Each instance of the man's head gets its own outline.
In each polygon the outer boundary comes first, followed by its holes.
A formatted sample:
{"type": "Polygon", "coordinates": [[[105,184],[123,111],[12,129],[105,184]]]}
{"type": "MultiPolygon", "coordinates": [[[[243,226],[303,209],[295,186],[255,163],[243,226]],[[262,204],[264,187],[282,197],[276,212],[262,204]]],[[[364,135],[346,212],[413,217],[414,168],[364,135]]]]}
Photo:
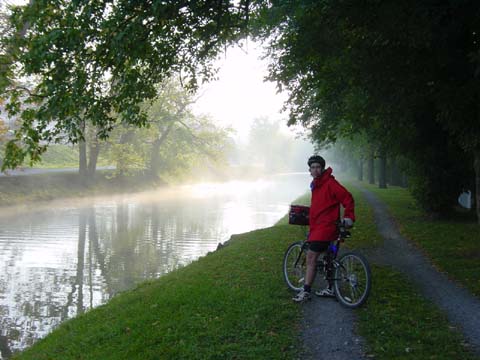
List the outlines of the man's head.
{"type": "Polygon", "coordinates": [[[314,178],[320,176],[323,172],[325,168],[325,161],[321,156],[317,155],[312,155],[308,160],[308,164],[310,172],[310,173],[314,178]]]}

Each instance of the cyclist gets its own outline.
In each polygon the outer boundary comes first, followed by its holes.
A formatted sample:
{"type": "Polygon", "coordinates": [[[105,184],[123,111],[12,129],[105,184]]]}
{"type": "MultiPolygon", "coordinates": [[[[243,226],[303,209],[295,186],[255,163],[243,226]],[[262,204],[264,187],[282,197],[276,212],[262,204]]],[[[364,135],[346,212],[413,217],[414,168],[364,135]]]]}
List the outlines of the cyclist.
{"type": "MultiPolygon", "coordinates": [[[[354,209],[354,200],[352,196],[332,175],[332,168],[325,169],[325,161],[320,155],[313,155],[308,160],[309,171],[313,179],[310,186],[312,193],[311,203],[309,215],[309,221],[310,231],[308,237],[309,250],[307,252],[306,276],[305,280],[304,287],[292,300],[296,302],[302,302],[311,299],[311,286],[315,278],[316,272],[316,265],[319,255],[327,250],[330,242],[335,240],[338,236],[338,231],[337,224],[340,219],[340,203],[344,208],[344,224],[347,228],[352,227],[355,220],[354,209]]],[[[315,292],[316,295],[324,297],[335,297],[331,283],[327,288],[315,292]]]]}

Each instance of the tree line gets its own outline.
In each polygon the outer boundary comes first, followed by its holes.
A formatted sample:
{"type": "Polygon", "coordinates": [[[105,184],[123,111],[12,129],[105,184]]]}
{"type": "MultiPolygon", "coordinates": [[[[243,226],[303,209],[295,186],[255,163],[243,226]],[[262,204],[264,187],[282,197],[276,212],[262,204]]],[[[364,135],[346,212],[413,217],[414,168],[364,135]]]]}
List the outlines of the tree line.
{"type": "Polygon", "coordinates": [[[259,27],[258,36],[268,43],[268,54],[272,60],[269,77],[291,93],[288,102],[291,124],[301,123],[312,129],[312,138],[320,145],[342,139],[350,139],[350,153],[362,162],[377,155],[380,167],[385,167],[387,158],[401,165],[408,176],[413,193],[423,207],[436,213],[445,214],[451,210],[462,188],[476,188],[477,210],[480,219],[480,131],[478,74],[480,74],[478,34],[480,23],[480,3],[473,1],[454,2],[434,0],[416,1],[278,1],[264,7],[259,21],[268,25],[259,27]]]}
{"type": "Polygon", "coordinates": [[[13,7],[0,46],[0,91],[9,93],[11,113],[21,113],[23,123],[14,140],[7,145],[7,166],[15,166],[28,153],[35,160],[45,149],[42,140],[53,141],[60,134],[66,134],[73,143],[83,139],[83,121],[96,125],[99,138],[107,138],[118,122],[141,127],[147,123],[147,114],[140,104],[156,97],[156,86],[173,74],[179,74],[183,84],[191,89],[214,76],[213,59],[227,46],[246,36],[262,41],[267,49],[265,55],[270,61],[268,78],[276,82],[280,90],[290,93],[286,108],[289,114],[289,124],[302,124],[310,130],[312,139],[319,147],[342,139],[351,143],[351,152],[361,161],[369,161],[366,152],[398,164],[408,176],[409,185],[422,206],[433,212],[449,213],[460,189],[467,187],[475,190],[477,214],[480,222],[480,181],[479,60],[480,3],[472,0],[452,1],[443,0],[401,1],[307,0],[175,1],[163,2],[152,0],[139,2],[123,1],[31,1],[27,6],[13,7]],[[36,87],[26,89],[18,82],[19,74],[36,78],[36,87]],[[22,96],[39,105],[37,110],[21,109],[18,101],[22,96]]]}

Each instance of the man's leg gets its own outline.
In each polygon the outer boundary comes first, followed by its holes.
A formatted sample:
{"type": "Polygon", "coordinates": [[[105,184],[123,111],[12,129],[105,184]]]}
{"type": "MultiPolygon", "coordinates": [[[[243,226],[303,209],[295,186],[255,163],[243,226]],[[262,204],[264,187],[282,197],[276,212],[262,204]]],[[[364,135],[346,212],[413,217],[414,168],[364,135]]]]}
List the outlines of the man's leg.
{"type": "Polygon", "coordinates": [[[316,295],[322,297],[335,297],[335,294],[333,290],[333,284],[332,280],[333,276],[333,267],[332,269],[333,263],[332,265],[331,261],[326,270],[326,275],[328,283],[328,287],[324,289],[319,290],[315,292],[316,295]]]}
{"type": "Polygon", "coordinates": [[[316,273],[317,260],[319,256],[322,253],[309,250],[308,249],[307,256],[307,265],[306,274],[305,285],[307,285],[309,291],[315,279],[316,273]]]}
{"type": "Polygon", "coordinates": [[[311,286],[315,280],[316,270],[316,263],[320,252],[316,252],[314,251],[308,250],[306,256],[306,273],[304,287],[293,299],[296,302],[303,302],[311,298],[311,286]]]}

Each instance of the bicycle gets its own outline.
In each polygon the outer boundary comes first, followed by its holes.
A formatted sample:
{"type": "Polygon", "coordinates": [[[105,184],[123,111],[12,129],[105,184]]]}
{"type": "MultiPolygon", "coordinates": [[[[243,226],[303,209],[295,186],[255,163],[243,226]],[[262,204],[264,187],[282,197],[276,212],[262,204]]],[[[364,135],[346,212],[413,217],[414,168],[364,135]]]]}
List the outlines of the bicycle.
{"type": "MultiPolygon", "coordinates": [[[[342,223],[338,223],[339,234],[337,239],[330,244],[324,256],[317,261],[317,271],[329,284],[333,284],[333,290],[338,301],[344,306],[351,308],[356,308],[362,305],[368,298],[371,287],[371,271],[367,259],[361,254],[353,251],[344,253],[337,259],[340,248],[340,244],[346,239],[351,237],[351,233],[347,231],[342,223]]],[[[295,291],[300,291],[303,287],[305,279],[306,269],[306,253],[308,249],[307,239],[293,243],[289,246],[284,256],[283,265],[283,270],[284,278],[289,288],[295,291]]],[[[297,219],[292,221],[292,214],[289,223],[305,225],[305,219],[297,219]]],[[[308,207],[302,207],[304,211],[308,207]]],[[[296,216],[299,216],[297,211],[296,216]]]]}

